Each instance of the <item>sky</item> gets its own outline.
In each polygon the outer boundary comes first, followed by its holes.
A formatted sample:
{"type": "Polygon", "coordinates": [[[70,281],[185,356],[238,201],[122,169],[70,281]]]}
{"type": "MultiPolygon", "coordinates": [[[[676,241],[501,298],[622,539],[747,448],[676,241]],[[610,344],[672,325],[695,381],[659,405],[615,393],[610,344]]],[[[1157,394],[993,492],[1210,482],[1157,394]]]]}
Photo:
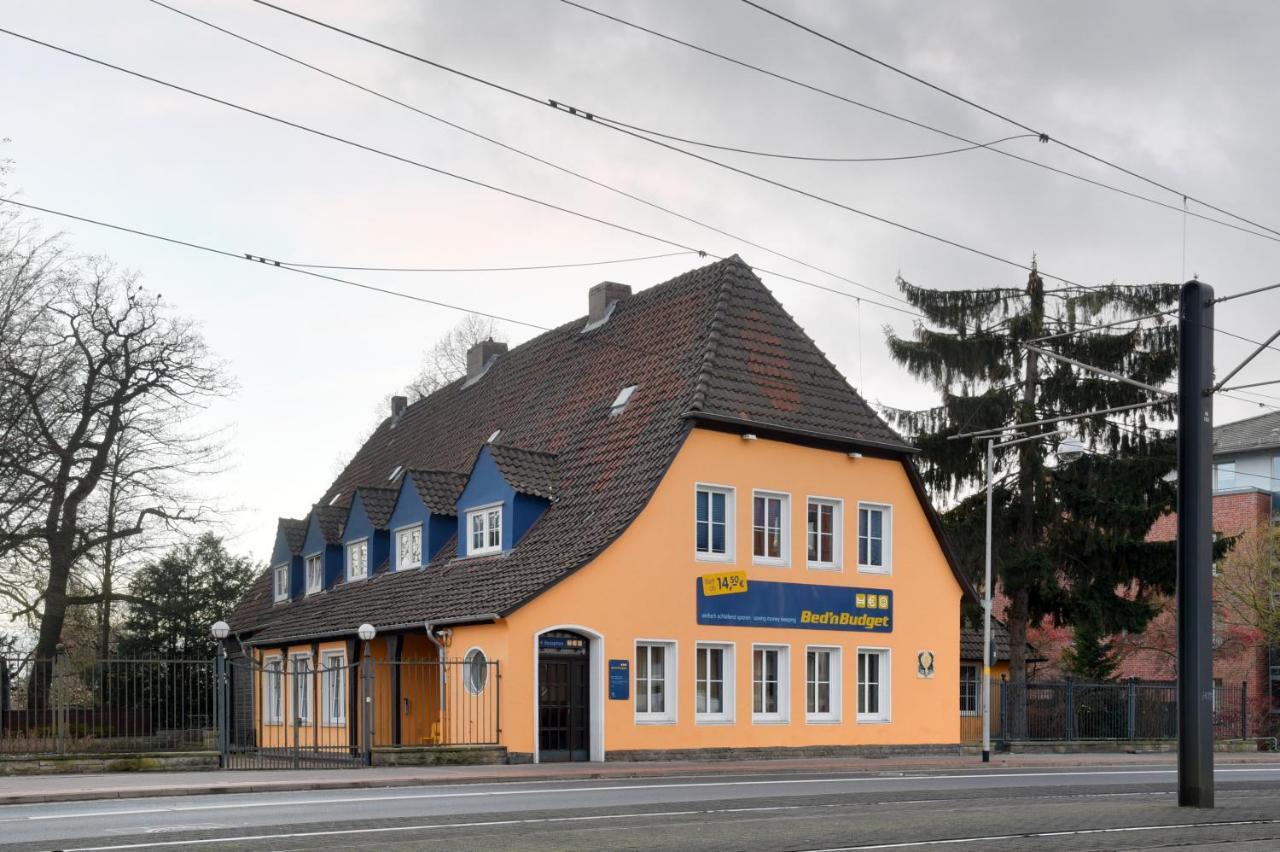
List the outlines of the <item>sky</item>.
{"type": "MultiPolygon", "coordinates": [[[[1280,282],[1280,243],[1181,214],[1181,192],[1280,230],[1280,95],[1273,35],[1280,27],[1280,5],[1237,2],[864,2],[839,4],[770,0],[765,5],[1062,140],[1140,172],[1177,191],[1160,190],[1057,146],[1023,138],[1000,144],[1007,151],[1171,204],[1168,210],[982,150],[896,162],[822,164],[707,151],[718,159],[963,244],[1085,284],[1204,280],[1224,294],[1280,282]]],[[[739,253],[752,264],[882,302],[850,281],[893,293],[897,276],[931,288],[1019,286],[1026,272],[660,148],[244,0],[166,0],[170,5],[446,119],[848,279],[831,277],[581,181],[279,58],[145,0],[9,2],[0,5],[1,27],[448,171],[717,255],[739,253]]],[[[671,246],[226,108],[0,34],[0,78],[8,81],[0,110],[0,156],[13,161],[4,191],[26,202],[243,253],[294,262],[362,266],[483,267],[578,263],[667,253],[671,246]]],[[[463,317],[461,313],[40,214],[30,216],[78,252],[109,257],[197,324],[237,386],[199,421],[226,430],[228,463],[202,487],[222,508],[233,549],[267,558],[278,516],[302,517],[381,415],[385,399],[414,376],[425,350],[463,317]]],[[[955,141],[674,45],[554,0],[369,0],[363,3],[279,1],[313,17],[532,95],[668,134],[732,147],[823,157],[889,157],[954,149],[955,141]]],[[[581,3],[956,134],[987,143],[1022,131],[733,0],[581,3]]],[[[538,272],[418,274],[351,271],[351,279],[550,327],[586,313],[587,288],[605,279],[643,289],[705,262],[688,253],[656,260],[538,272]]],[[[911,333],[909,315],[763,274],[767,286],[868,400],[900,408],[929,406],[937,396],[888,358],[884,330],[911,333]]],[[[1261,340],[1280,325],[1279,290],[1219,305],[1218,327],[1261,340]]],[[[1253,345],[1220,333],[1215,340],[1219,372],[1242,360],[1253,345]]],[[[1269,350],[1239,376],[1240,383],[1278,377],[1280,351],[1269,350]]],[[[1256,405],[1220,397],[1214,415],[1222,422],[1266,412],[1256,405]]],[[[498,327],[514,345],[537,331],[505,322],[498,327]]]]}

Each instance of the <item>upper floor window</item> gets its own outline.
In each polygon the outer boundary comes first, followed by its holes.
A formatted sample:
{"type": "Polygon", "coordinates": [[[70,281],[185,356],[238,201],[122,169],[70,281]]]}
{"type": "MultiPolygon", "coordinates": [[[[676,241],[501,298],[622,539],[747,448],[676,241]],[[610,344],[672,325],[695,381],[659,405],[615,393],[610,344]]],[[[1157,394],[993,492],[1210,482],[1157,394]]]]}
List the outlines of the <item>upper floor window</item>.
{"type": "Polygon", "coordinates": [[[496,505],[469,511],[467,515],[468,543],[468,555],[475,555],[500,552],[502,547],[502,505],[496,505]]]}
{"type": "Polygon", "coordinates": [[[286,564],[277,566],[273,570],[273,598],[276,603],[288,600],[289,596],[289,566],[286,564]]]}
{"type": "Polygon", "coordinates": [[[368,539],[361,540],[349,543],[346,549],[346,580],[351,581],[365,579],[369,576],[368,553],[368,539]]]}
{"type": "Polygon", "coordinates": [[[889,573],[891,566],[890,552],[891,536],[891,507],[882,505],[858,504],[858,570],[875,573],[889,573]]]}
{"type": "Polygon", "coordinates": [[[1235,460],[1215,463],[1213,471],[1214,477],[1213,487],[1215,491],[1223,491],[1233,489],[1237,487],[1237,480],[1235,460]]]}
{"type": "Polygon", "coordinates": [[[841,503],[837,500],[810,498],[808,503],[807,522],[807,561],[810,567],[819,568],[838,568],[840,563],[842,522],[841,517],[841,503]]]}
{"type": "Polygon", "coordinates": [[[670,721],[674,719],[674,712],[675,648],[674,643],[658,642],[639,642],[636,646],[635,687],[635,709],[637,721],[670,721]]]}
{"type": "Polygon", "coordinates": [[[732,543],[733,539],[733,490],[729,488],[699,485],[696,489],[695,522],[696,542],[696,557],[705,560],[731,561],[733,557],[732,543]]]}
{"type": "Polygon", "coordinates": [[[416,525],[403,529],[397,530],[395,535],[396,541],[396,570],[401,570],[420,567],[422,563],[422,525],[416,525]]]}
{"type": "Polygon", "coordinates": [[[324,589],[324,565],[323,554],[316,554],[305,558],[306,594],[312,594],[324,589]]]}
{"type": "Polygon", "coordinates": [[[753,545],[753,561],[762,564],[787,565],[789,552],[788,531],[789,524],[788,499],[786,494],[758,492],[753,495],[752,541],[753,545]]]}

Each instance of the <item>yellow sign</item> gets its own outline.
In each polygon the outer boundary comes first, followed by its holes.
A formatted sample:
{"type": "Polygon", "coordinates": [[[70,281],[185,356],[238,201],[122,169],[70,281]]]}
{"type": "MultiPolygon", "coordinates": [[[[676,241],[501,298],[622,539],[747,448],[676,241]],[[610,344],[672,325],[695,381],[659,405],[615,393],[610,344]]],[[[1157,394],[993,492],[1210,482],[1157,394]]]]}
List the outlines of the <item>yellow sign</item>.
{"type": "Polygon", "coordinates": [[[701,578],[703,595],[708,596],[726,595],[743,593],[748,590],[748,583],[745,571],[732,571],[720,573],[703,575],[701,578]]]}

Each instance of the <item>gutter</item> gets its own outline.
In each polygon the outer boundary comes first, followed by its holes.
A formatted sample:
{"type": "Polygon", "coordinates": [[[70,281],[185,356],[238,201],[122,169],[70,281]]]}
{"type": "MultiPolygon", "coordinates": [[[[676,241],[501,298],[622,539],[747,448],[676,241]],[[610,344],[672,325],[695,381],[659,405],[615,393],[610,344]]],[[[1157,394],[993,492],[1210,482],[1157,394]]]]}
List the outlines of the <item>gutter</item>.
{"type": "MultiPolygon", "coordinates": [[[[251,647],[263,645],[278,645],[287,643],[343,637],[354,635],[353,631],[329,631],[291,636],[266,640],[251,640],[241,643],[251,647]]],[[[478,623],[490,623],[500,621],[502,617],[494,612],[426,621],[432,627],[438,627],[478,623]]],[[[423,621],[410,622],[378,627],[379,632],[388,631],[402,631],[422,627],[423,621]]]]}
{"type": "Polygon", "coordinates": [[[726,415],[714,414],[696,410],[687,410],[680,415],[685,419],[772,432],[777,434],[823,441],[878,450],[900,455],[910,455],[919,454],[920,450],[909,445],[892,443],[863,438],[857,438],[844,434],[805,429],[726,415]]]}

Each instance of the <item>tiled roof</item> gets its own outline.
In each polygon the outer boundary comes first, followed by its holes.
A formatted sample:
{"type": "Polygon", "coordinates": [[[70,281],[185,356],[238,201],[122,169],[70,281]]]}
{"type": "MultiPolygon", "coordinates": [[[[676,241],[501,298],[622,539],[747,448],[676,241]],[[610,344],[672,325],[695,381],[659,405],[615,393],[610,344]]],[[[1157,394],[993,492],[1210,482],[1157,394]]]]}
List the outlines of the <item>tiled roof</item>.
{"type": "Polygon", "coordinates": [[[466,474],[439,470],[413,470],[408,472],[422,501],[433,514],[452,516],[456,515],[456,504],[465,486],[467,479],[466,474]]]}
{"type": "Polygon", "coordinates": [[[307,520],[301,519],[279,518],[278,523],[278,530],[284,533],[287,545],[291,554],[296,555],[300,554],[304,544],[307,528],[307,520]]]}
{"type": "Polygon", "coordinates": [[[394,509],[398,493],[396,489],[378,487],[360,486],[357,491],[361,498],[366,513],[374,529],[379,530],[387,529],[390,517],[394,509]]]}
{"type": "MultiPolygon", "coordinates": [[[[962,627],[960,643],[960,660],[965,661],[982,661],[983,633],[981,627],[976,628],[962,627]]],[[[997,661],[1004,662],[1009,661],[1010,647],[1010,637],[1006,625],[998,619],[992,618],[992,642],[995,648],[997,661]]],[[[1038,657],[1034,647],[1028,642],[1027,649],[1029,662],[1043,661],[1043,657],[1038,657]]]]}
{"type": "Polygon", "coordinates": [[[494,443],[489,445],[492,456],[506,482],[517,492],[550,500],[554,498],[558,480],[557,456],[548,453],[494,443]]]}
{"type": "Polygon", "coordinates": [[[1213,431],[1213,453],[1217,455],[1252,450],[1262,450],[1280,447],[1280,412],[1272,412],[1243,420],[1216,426],[1213,431]]]}
{"type": "MultiPolygon", "coordinates": [[[[258,642],[348,634],[364,620],[382,629],[420,625],[423,621],[503,616],[595,557],[637,517],[672,461],[694,420],[708,424],[745,421],[799,436],[821,436],[901,458],[910,470],[909,448],[856,393],[737,256],[693,270],[621,301],[605,324],[584,333],[585,318],[577,318],[503,354],[470,386],[459,380],[410,405],[398,420],[387,419],[363,445],[320,500],[322,504],[361,485],[384,483],[387,470],[468,471],[478,451],[497,429],[506,447],[535,447],[556,464],[521,453],[520,483],[554,494],[555,501],[512,551],[498,556],[460,559],[449,545],[424,569],[375,575],[368,580],[272,607],[268,595],[248,595],[233,617],[234,629],[258,642]],[[608,416],[618,391],[631,384],[639,387],[621,415],[608,416]]],[[[414,477],[421,492],[431,477],[414,477]]]]}
{"type": "Polygon", "coordinates": [[[316,505],[313,510],[317,517],[321,534],[327,544],[340,544],[342,539],[342,532],[348,510],[347,505],[330,505],[326,504],[316,505]]]}

